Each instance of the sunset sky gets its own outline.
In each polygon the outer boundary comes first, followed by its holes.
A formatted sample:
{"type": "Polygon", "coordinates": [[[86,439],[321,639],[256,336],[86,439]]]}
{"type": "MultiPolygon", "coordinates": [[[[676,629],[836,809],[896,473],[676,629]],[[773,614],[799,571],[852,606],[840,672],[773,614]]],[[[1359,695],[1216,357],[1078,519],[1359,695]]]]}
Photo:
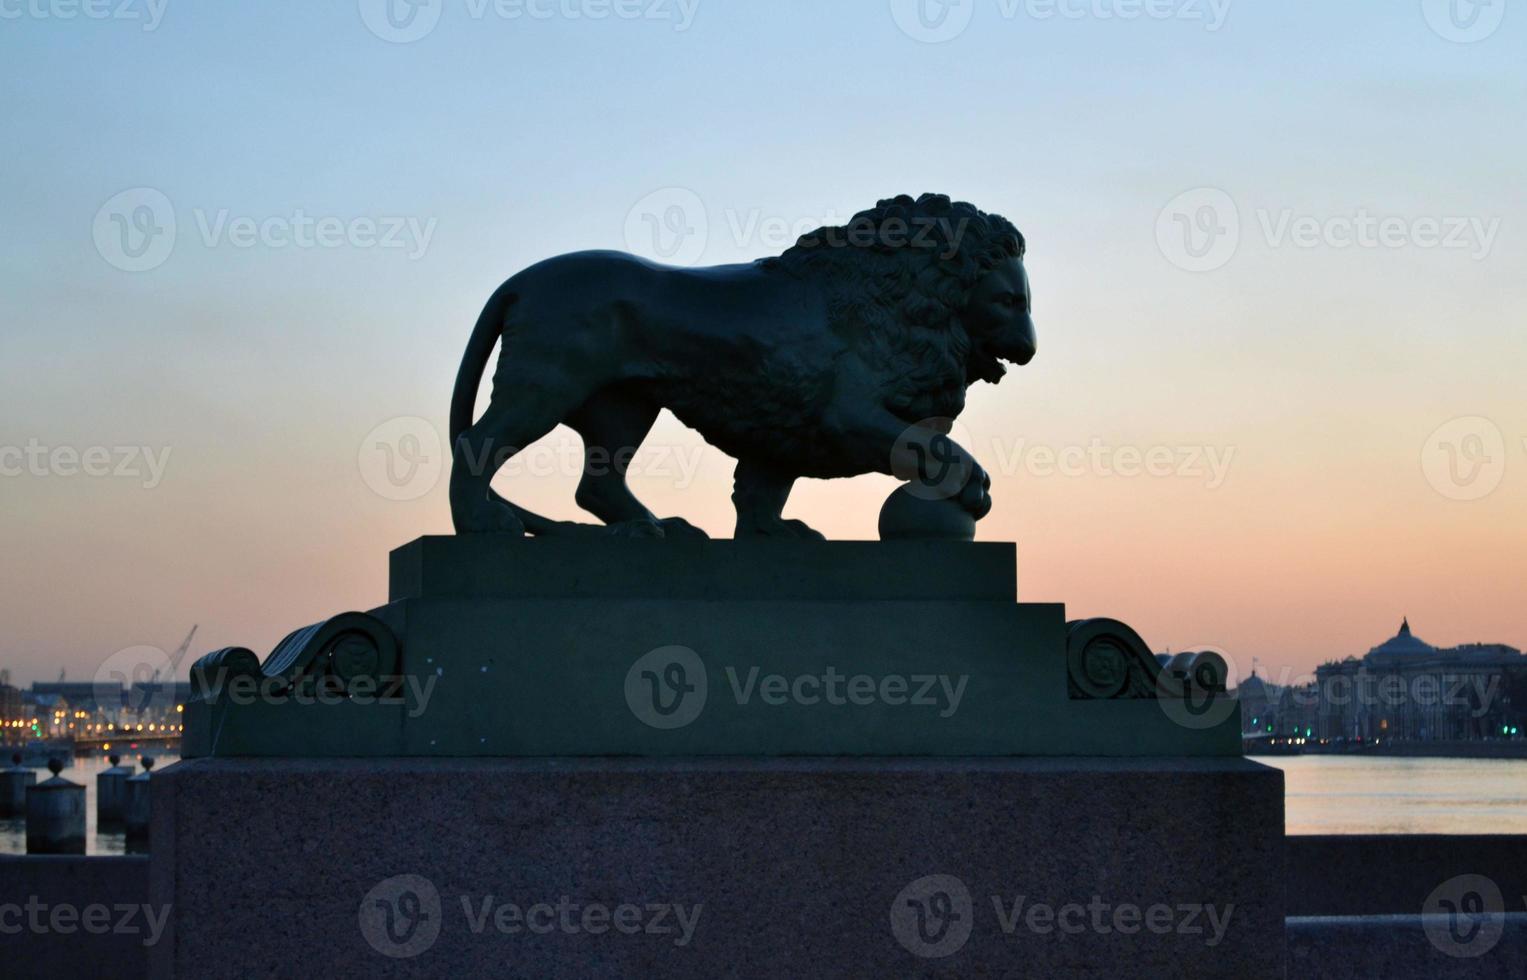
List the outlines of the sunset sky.
{"type": "MultiPolygon", "coordinates": [[[[476,313],[500,281],[542,256],[595,247],[706,265],[777,254],[796,232],[846,218],[883,196],[938,190],[1011,218],[1027,236],[1041,352],[1031,365],[970,393],[964,440],[993,474],[995,507],[978,537],[1018,542],[1020,600],[1066,602],[1069,616],[1125,619],[1158,649],[1211,646],[1270,675],[1365,651],[1395,632],[1403,615],[1432,644],[1492,641],[1527,648],[1527,108],[1527,9],[1464,29],[1428,0],[1173,0],[1173,17],[1122,19],[1116,0],[1073,0],[1055,17],[1019,0],[971,0],[919,21],[901,1],[633,2],[596,21],[597,0],[547,0],[542,18],[471,0],[438,0],[389,21],[379,2],[126,3],[127,19],[62,18],[60,5],[39,0],[0,26],[7,148],[0,190],[0,662],[17,682],[90,677],[114,651],[141,643],[170,649],[200,623],[193,655],[231,644],[266,653],[290,629],[385,600],[388,550],[451,527],[441,455],[453,376],[476,313]]],[[[653,510],[729,535],[731,462],[665,415],[638,461],[637,491],[653,510]]],[[[890,478],[799,484],[788,511],[838,538],[870,538],[890,478]]],[[[565,429],[499,487],[534,510],[574,518],[565,429]]]]}

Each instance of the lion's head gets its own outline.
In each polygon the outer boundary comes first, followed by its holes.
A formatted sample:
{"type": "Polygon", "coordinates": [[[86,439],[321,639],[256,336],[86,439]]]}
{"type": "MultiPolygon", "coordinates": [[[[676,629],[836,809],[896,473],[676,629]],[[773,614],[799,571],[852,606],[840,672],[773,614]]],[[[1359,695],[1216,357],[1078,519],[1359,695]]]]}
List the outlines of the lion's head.
{"type": "Polygon", "coordinates": [[[885,199],[840,227],[824,227],[801,237],[797,244],[769,264],[799,276],[820,279],[828,295],[834,328],[844,331],[872,363],[894,381],[891,406],[902,414],[924,417],[958,414],[964,403],[964,388],[978,379],[996,383],[1003,377],[1002,359],[1024,365],[1034,356],[1036,346],[1024,266],[1025,238],[1008,220],[940,194],[885,199]]]}

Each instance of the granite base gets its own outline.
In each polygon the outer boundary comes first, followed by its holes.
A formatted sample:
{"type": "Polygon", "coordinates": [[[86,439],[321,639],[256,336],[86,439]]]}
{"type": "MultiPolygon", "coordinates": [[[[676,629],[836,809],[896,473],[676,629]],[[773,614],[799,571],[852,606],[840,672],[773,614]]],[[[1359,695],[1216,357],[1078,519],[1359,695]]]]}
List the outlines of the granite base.
{"type": "Polygon", "coordinates": [[[199,759],[175,765],[154,776],[151,900],[174,906],[168,933],[151,951],[151,974],[161,977],[535,976],[539,977],[896,976],[1160,976],[1258,978],[1283,975],[1283,785],[1280,771],[1238,759],[407,759],[199,759]]]}

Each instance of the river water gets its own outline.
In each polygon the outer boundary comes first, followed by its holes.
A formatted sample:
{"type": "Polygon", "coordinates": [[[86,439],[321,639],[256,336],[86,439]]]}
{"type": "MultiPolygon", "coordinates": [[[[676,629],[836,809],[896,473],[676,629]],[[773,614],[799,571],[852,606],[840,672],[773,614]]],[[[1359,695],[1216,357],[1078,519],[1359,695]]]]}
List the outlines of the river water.
{"type": "MultiPolygon", "coordinates": [[[[109,759],[103,756],[73,759],[72,766],[59,773],[64,779],[86,786],[86,854],[110,855],[127,853],[128,849],[124,832],[120,829],[99,831],[96,825],[96,776],[111,766],[109,759]]],[[[18,854],[25,853],[25,817],[13,818],[0,818],[0,853],[18,854]]],[[[179,756],[171,754],[160,755],[152,753],[156,770],[179,760],[179,756]]],[[[137,755],[123,758],[123,765],[131,763],[139,773],[143,771],[137,755]]],[[[52,777],[46,768],[36,769],[39,783],[52,777]]],[[[7,759],[3,766],[11,765],[7,759]]]]}
{"type": "Polygon", "coordinates": [[[1317,755],[1282,757],[1259,757],[1254,760],[1283,770],[1285,777],[1285,818],[1287,834],[1527,834],[1527,760],[1464,759],[1317,755]]]}

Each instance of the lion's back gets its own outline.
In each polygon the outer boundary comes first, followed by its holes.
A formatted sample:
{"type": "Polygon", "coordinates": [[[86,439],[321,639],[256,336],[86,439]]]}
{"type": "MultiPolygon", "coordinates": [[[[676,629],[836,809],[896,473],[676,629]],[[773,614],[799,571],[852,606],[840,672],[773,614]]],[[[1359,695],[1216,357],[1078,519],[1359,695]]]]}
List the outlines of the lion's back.
{"type": "Polygon", "coordinates": [[[507,284],[517,298],[513,319],[520,325],[528,326],[543,322],[563,329],[569,316],[584,317],[601,307],[645,296],[655,288],[664,268],[633,255],[611,250],[590,250],[563,254],[539,261],[514,275],[507,284]]]}
{"type": "Polygon", "coordinates": [[[581,358],[619,361],[614,382],[635,386],[653,403],[668,410],[721,450],[733,456],[772,459],[809,474],[834,457],[821,429],[846,344],[831,328],[821,292],[791,276],[771,273],[758,264],[693,268],[667,267],[619,252],[579,252],[551,258],[518,274],[515,289],[522,298],[506,331],[506,347],[524,348],[527,340],[581,358]]]}
{"type": "Polygon", "coordinates": [[[658,402],[729,455],[752,458],[799,454],[795,441],[812,442],[833,389],[833,379],[844,344],[830,329],[820,295],[788,277],[768,274],[755,264],[672,271],[664,276],[657,302],[643,313],[653,376],[649,385],[658,402]]]}

